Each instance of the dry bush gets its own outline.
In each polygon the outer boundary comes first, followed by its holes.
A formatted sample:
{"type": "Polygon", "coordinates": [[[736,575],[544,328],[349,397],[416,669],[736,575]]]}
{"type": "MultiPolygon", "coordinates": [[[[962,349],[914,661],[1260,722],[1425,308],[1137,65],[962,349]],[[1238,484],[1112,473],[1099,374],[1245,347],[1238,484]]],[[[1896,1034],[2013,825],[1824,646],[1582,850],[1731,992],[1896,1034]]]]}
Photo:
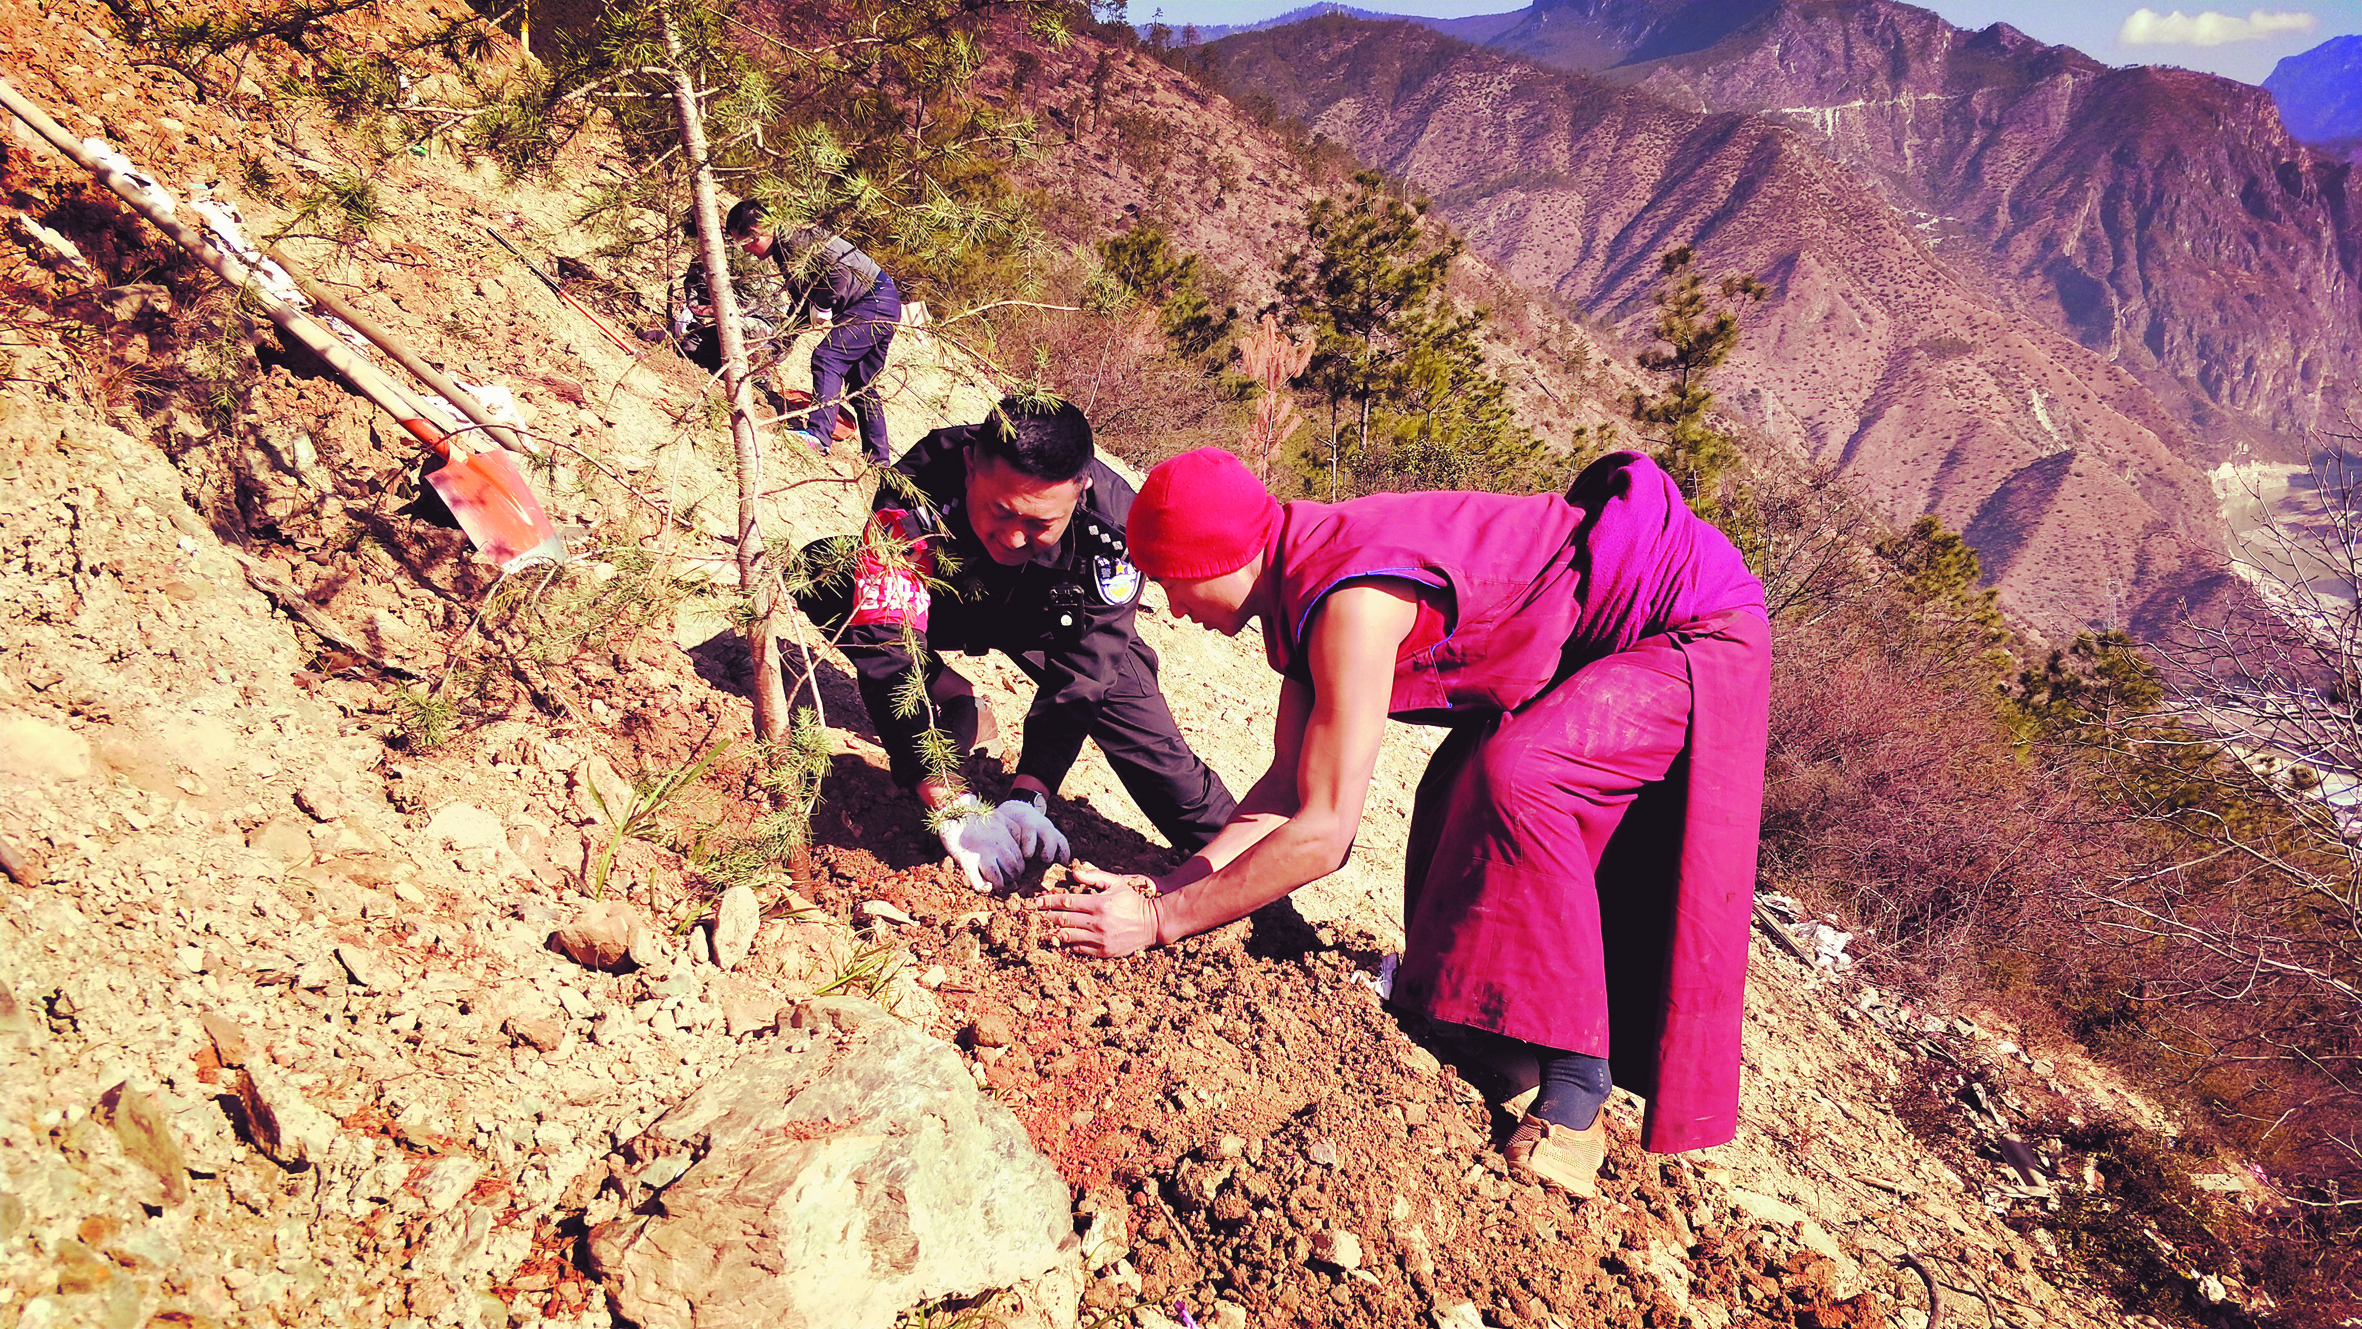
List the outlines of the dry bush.
{"type": "Polygon", "coordinates": [[[1203,446],[1236,447],[1246,428],[1246,409],[1222,386],[1219,374],[1175,352],[1158,326],[1158,309],[1142,303],[1103,313],[1083,307],[1086,273],[1078,268],[1059,275],[1040,305],[1068,308],[1018,307],[995,319],[979,349],[1003,365],[1031,371],[1043,387],[1080,407],[1092,424],[1098,447],[1143,470],[1177,453],[1203,446]]]}
{"type": "MultiPolygon", "coordinates": [[[[1843,494],[1810,476],[1760,475],[1738,511],[1723,514],[1770,590],[1775,616],[1771,735],[1763,829],[1763,880],[1857,921],[1857,948],[1881,983],[1997,1005],[2035,1034],[2072,1036],[2184,1115],[2204,1138],[2269,1168],[2286,1198],[2257,1214],[2221,1217],[2238,1266],[2283,1304],[2282,1324],[2332,1323],[2351,1310],[2351,1276],[2362,1267],[2362,1139],[2355,1138],[2362,1032],[2309,970],[2275,962],[2298,951],[2258,947],[2270,930],[2297,935],[2288,892],[2261,861],[2195,861],[2176,820],[2210,784],[2185,772],[2143,775],[2123,759],[2127,734],[2155,721],[2102,706],[2103,720],[2077,728],[2006,689],[1973,580],[1930,583],[1929,563],[1867,521],[1843,494]]],[[[2154,1205],[2109,1202],[2068,1216],[2099,1277],[2141,1279],[2154,1205]]],[[[2205,811],[2251,826],[2271,816],[2269,799],[2227,804],[2218,797],[2205,811]]],[[[2176,1294],[2150,1306],[2167,1315],[2183,1304],[2176,1294]]]]}
{"type": "Polygon", "coordinates": [[[1917,634],[1906,605],[1883,605],[1872,595],[1867,602],[1808,625],[1787,627],[1775,637],[1771,744],[1764,826],[1765,863],[1770,879],[1818,898],[1841,900],[1870,935],[1873,951],[1935,980],[2031,925],[2087,864],[2096,847],[2060,829],[2085,820],[2071,789],[2019,753],[1988,682],[1972,667],[1946,663],[1947,646],[1917,634]]]}

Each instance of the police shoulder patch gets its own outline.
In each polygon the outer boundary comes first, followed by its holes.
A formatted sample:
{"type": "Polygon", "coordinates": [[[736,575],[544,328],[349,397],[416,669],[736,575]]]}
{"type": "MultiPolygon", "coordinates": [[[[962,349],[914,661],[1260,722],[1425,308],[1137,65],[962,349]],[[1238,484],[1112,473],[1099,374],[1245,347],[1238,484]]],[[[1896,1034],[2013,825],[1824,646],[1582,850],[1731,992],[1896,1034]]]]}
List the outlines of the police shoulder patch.
{"type": "Polygon", "coordinates": [[[1102,602],[1111,606],[1128,604],[1137,598],[1141,589],[1141,576],[1136,567],[1121,559],[1105,556],[1095,556],[1091,562],[1094,585],[1102,602]]]}

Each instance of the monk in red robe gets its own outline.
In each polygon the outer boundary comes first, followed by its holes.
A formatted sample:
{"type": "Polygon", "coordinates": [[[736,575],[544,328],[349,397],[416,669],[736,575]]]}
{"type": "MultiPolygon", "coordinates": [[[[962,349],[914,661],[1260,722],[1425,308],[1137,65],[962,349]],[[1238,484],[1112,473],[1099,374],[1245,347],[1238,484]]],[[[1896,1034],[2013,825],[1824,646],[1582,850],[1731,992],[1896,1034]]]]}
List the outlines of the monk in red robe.
{"type": "Polygon", "coordinates": [[[1450,728],[1418,789],[1405,865],[1405,947],[1393,990],[1397,1006],[1526,1044],[1542,1081],[1507,1149],[1518,1169],[1588,1196],[1606,1145],[1603,1106],[1612,1077],[1648,1100],[1643,1147],[1669,1153],[1720,1144],[1735,1135],[1744,984],[1765,756],[1770,654],[1762,588],[1725,536],[1690,512],[1672,481],[1645,456],[1620,452],[1594,463],[1564,496],[1442,492],[1377,495],[1340,504],[1278,503],[1230,453],[1203,448],[1152,470],[1130,514],[1129,550],[1178,615],[1229,636],[1260,619],[1269,662],[1283,677],[1272,762],[1225,831],[1162,879],[1080,872],[1091,893],[1047,894],[1034,902],[1056,942],[1088,955],[1119,956],[1229,923],[1342,866],[1353,843],[1388,717],[1450,728]]]}

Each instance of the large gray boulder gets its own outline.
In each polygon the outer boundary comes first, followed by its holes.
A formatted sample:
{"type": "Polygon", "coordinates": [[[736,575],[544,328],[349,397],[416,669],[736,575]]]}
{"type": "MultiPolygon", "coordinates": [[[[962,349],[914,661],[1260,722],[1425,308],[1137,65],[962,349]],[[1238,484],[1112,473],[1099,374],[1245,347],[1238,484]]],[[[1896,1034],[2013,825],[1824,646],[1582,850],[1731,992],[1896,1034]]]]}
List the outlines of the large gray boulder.
{"type": "Polygon", "coordinates": [[[781,1037],[764,1040],[629,1143],[641,1177],[661,1187],[641,1211],[598,1226],[591,1234],[591,1258],[618,1312],[644,1328],[887,1329],[903,1309],[1009,1287],[1033,1324],[1073,1325],[1081,1266],[1067,1188],[1007,1109],[982,1097],[954,1051],[862,1000],[825,997],[794,1007],[781,1037]]]}

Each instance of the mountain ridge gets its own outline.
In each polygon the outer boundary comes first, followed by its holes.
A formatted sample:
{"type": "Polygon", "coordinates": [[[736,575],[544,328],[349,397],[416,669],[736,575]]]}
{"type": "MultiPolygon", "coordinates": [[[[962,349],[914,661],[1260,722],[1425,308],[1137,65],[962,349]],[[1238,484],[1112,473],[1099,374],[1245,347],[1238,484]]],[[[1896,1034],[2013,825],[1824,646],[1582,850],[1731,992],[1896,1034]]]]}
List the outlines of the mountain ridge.
{"type": "Polygon", "coordinates": [[[2304,52],[2281,59],[2262,85],[2273,97],[2289,130],[2301,140],[2334,152],[2362,146],[2362,34],[2350,34],[2332,38],[2304,52]]]}
{"type": "Polygon", "coordinates": [[[2282,461],[2304,456],[2302,435],[2336,419],[2335,399],[2362,382],[2362,351],[2341,331],[2362,319],[2362,225],[2350,165],[2311,151],[2283,127],[2270,93],[2216,76],[2144,65],[2113,69],[2072,48],[2045,45],[2001,23],[1968,33],[1929,11],[1887,0],[1837,5],[1801,0],[1692,0],[1671,10],[1633,0],[1567,0],[1536,6],[1488,46],[1637,89],[1687,109],[1771,114],[1807,135],[1899,209],[1928,219],[1932,233],[1962,240],[1945,257],[2015,310],[2038,317],[2130,370],[2195,433],[2239,447],[2282,461]],[[1691,27],[1691,49],[1669,53],[1657,33],[1677,18],[1691,27]]]}
{"type": "Polygon", "coordinates": [[[1652,96],[1459,43],[1415,26],[1323,21],[1226,40],[1209,49],[1226,75],[1432,194],[1439,212],[1512,275],[1644,335],[1662,251],[1693,241],[1713,273],[1733,267],[1762,275],[1777,290],[1724,371],[1722,403],[1737,418],[1842,474],[1903,519],[1934,511],[1955,529],[1978,526],[1989,580],[2013,609],[2048,631],[2119,625],[2160,632],[2189,604],[2223,593],[2216,554],[2228,542],[2200,447],[2136,380],[2067,336],[2003,309],[1939,257],[1914,226],[1800,133],[1754,115],[1683,110],[1652,96]],[[2046,457],[2077,453],[2063,471],[2046,457]]]}

